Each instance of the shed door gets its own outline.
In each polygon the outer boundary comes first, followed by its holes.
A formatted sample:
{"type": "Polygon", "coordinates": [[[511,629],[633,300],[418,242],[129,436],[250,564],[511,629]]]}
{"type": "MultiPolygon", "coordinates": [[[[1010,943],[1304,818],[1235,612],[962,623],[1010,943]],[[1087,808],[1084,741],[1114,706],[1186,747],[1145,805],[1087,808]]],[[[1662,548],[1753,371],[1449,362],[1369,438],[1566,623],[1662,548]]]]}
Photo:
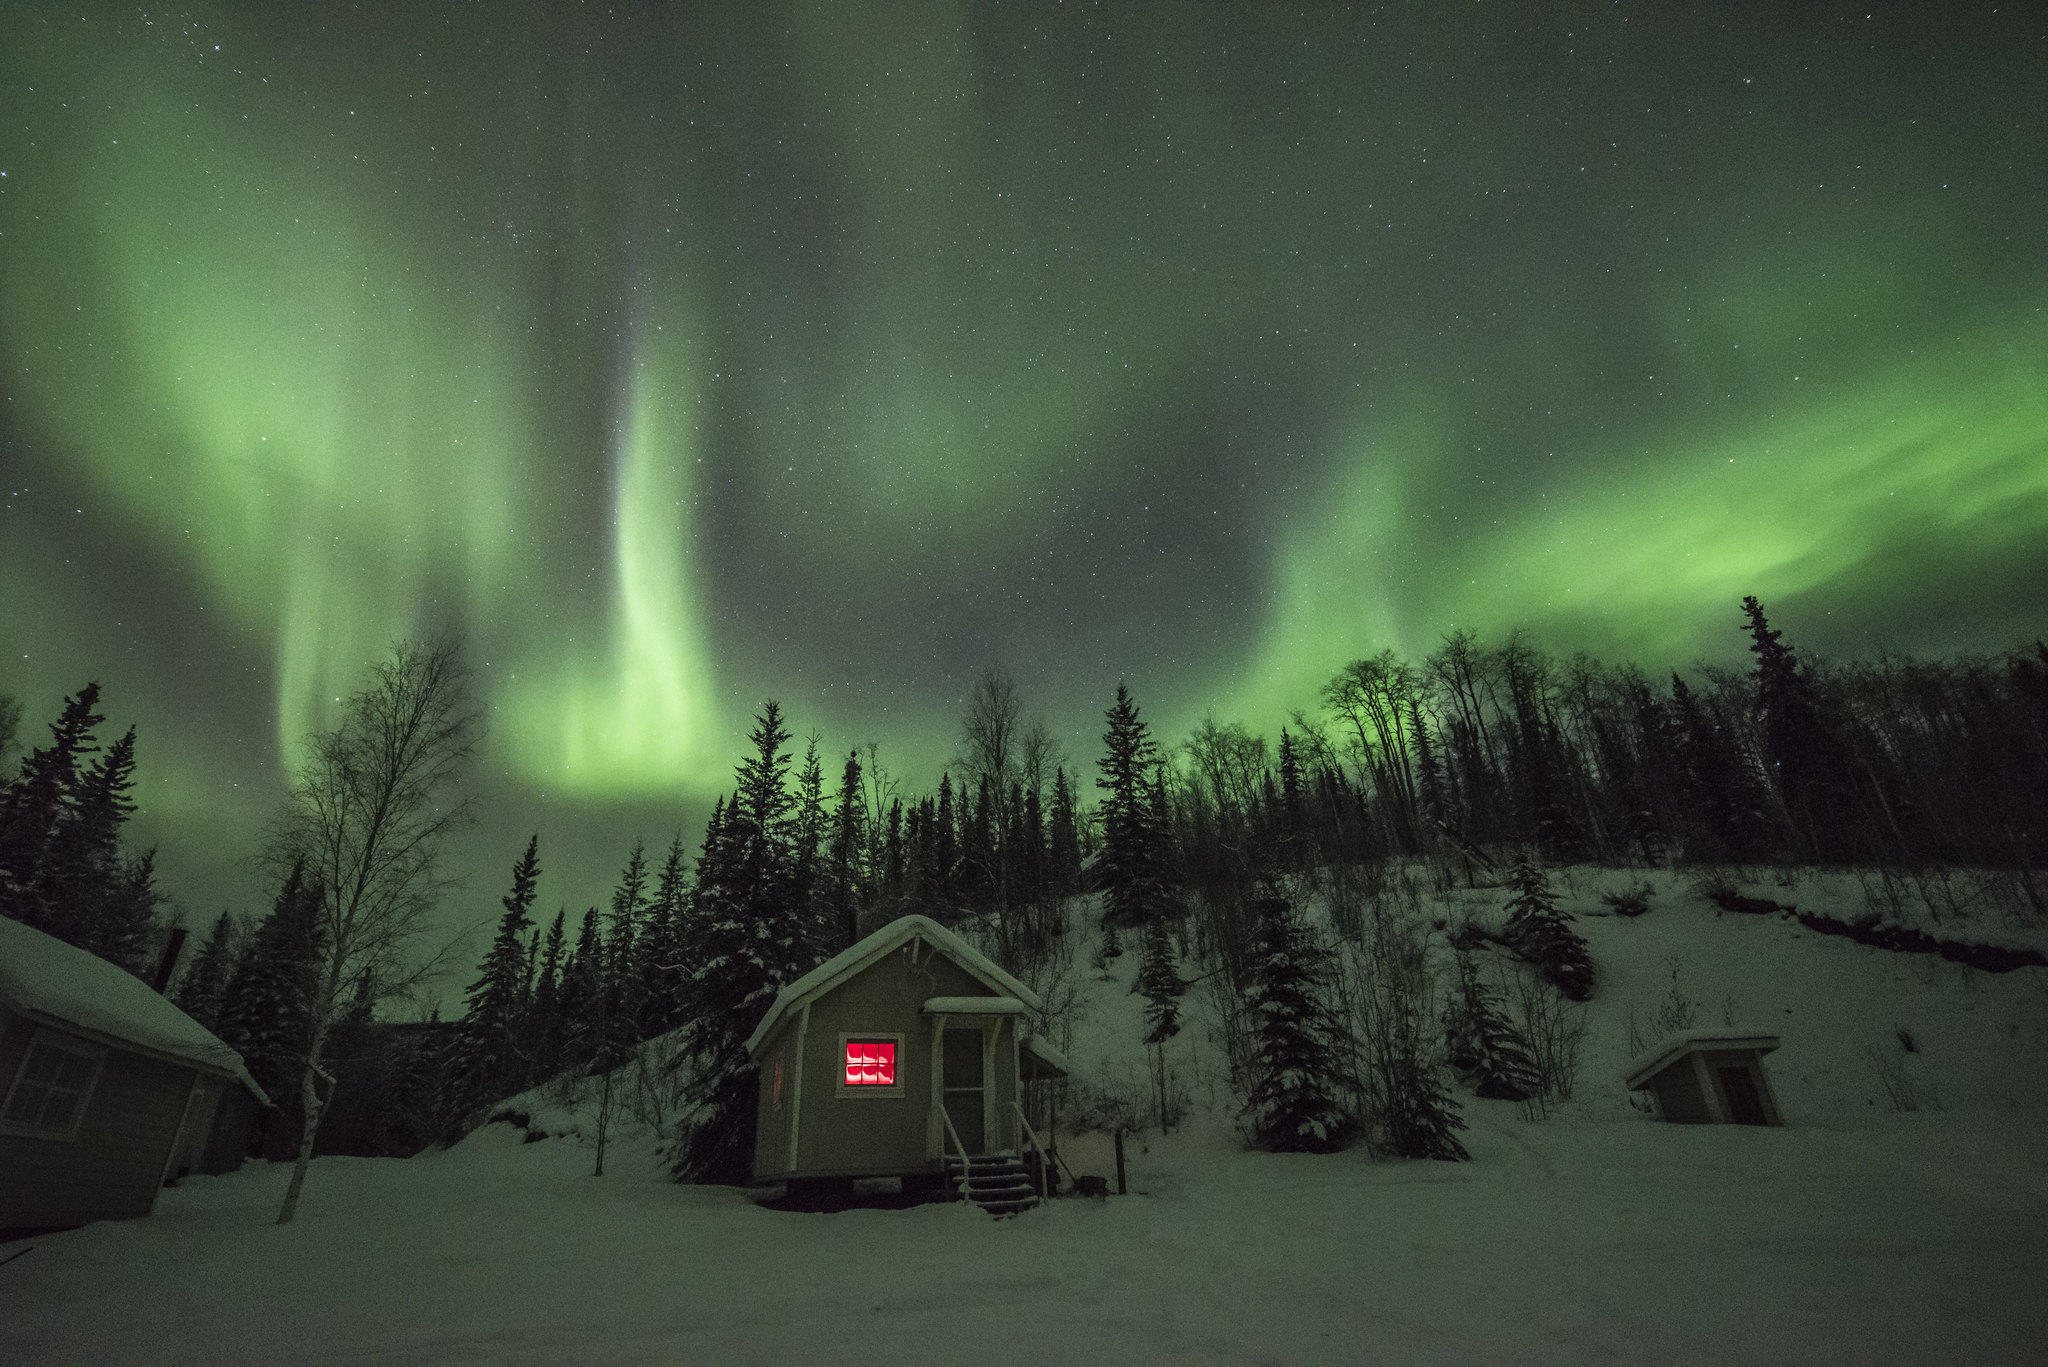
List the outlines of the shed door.
{"type": "Polygon", "coordinates": [[[1756,1080],[1748,1066],[1739,1064],[1724,1066],[1717,1069],[1721,1091],[1726,1102],[1729,1119],[1734,1123],[1760,1126],[1768,1124],[1756,1080]]]}
{"type": "Polygon", "coordinates": [[[978,1028],[949,1028],[943,1034],[943,1102],[945,1110],[968,1153],[977,1155],[986,1152],[984,1120],[984,1051],[983,1032],[978,1028]]]}

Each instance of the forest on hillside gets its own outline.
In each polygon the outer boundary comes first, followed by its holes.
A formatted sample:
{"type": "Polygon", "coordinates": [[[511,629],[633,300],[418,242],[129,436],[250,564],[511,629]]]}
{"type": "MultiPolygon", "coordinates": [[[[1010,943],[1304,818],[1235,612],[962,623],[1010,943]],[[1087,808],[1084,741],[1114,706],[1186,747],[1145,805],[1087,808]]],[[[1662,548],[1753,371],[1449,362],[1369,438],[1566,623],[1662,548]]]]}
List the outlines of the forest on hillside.
{"type": "MultiPolygon", "coordinates": [[[[741,1045],[780,987],[891,918],[916,912],[961,929],[1027,982],[1071,946],[1077,897],[1100,893],[1094,955],[1141,954],[1148,1044],[1161,1045],[1179,1028],[1176,1000],[1193,978],[1222,978],[1239,1004],[1231,1052],[1255,1143],[1330,1149],[1362,1135],[1391,1153],[1459,1157],[1447,1067],[1484,1095],[1541,1098],[1555,1086],[1557,1006],[1592,994],[1594,967],[1549,892],[1544,868],[1586,862],[1631,866],[1827,865],[1898,872],[1963,868],[2018,914],[2048,922],[2048,645],[1995,658],[1804,660],[1747,598],[1750,666],[1652,676],[1581,654],[1559,659],[1519,634],[1492,645],[1458,631],[1418,662],[1389,652],[1347,664],[1273,736],[1211,717],[1177,740],[1155,735],[1126,686],[1105,718],[1101,755],[1079,764],[1059,750],[1002,673],[981,676],[961,716],[958,758],[930,791],[907,791],[872,744],[829,752],[816,734],[800,747],[775,701],[758,709],[743,760],[695,846],[622,837],[623,868],[607,905],[541,915],[546,840],[535,832],[514,859],[500,919],[453,1022],[380,1022],[376,1008],[421,972],[421,920],[445,891],[433,858],[462,811],[419,802],[458,770],[481,734],[457,651],[444,642],[400,646],[332,731],[317,738],[266,853],[277,896],[262,916],[223,915],[204,932],[171,991],[177,1003],[240,1051],[272,1097],[308,1096],[305,1107],[280,1106],[258,1142],[272,1156],[323,1149],[402,1154],[459,1135],[503,1099],[565,1072],[608,1077],[648,1038],[670,1036],[681,1066],[672,1159],[679,1178],[740,1181],[751,1147],[752,1084],[741,1045]],[[1420,868],[1441,887],[1485,877],[1508,888],[1510,918],[1497,947],[1527,964],[1542,999],[1486,983],[1463,944],[1444,1018],[1419,1017],[1421,951],[1378,911],[1391,867],[1420,868]],[[341,800],[377,786],[410,799],[407,860],[377,865],[341,800]],[[1329,998],[1365,994],[1370,1039],[1347,1039],[1329,998]],[[1358,949],[1347,978],[1333,940],[1358,949]],[[1348,1068],[1371,1079],[1316,1083],[1348,1068]]],[[[0,911],[149,976],[168,931],[149,854],[122,846],[137,755],[133,731],[100,748],[97,686],[84,687],[0,789],[0,911]]],[[[13,753],[20,710],[0,699],[0,755],[13,753]]]]}

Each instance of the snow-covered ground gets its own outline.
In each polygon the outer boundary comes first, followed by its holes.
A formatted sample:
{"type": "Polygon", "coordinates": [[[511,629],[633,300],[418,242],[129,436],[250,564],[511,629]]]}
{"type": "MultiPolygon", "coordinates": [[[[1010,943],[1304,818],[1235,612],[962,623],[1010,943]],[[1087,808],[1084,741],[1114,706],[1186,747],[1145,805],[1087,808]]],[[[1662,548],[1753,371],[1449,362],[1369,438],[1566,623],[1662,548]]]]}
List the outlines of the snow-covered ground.
{"type": "MultiPolygon", "coordinates": [[[[1637,876],[1581,870],[1561,882],[1600,969],[1577,1099],[1536,1123],[1513,1104],[1464,1099],[1471,1164],[1374,1161],[1360,1149],[1326,1157],[1250,1154],[1237,1141],[1197,1005],[1178,1047],[1195,1108],[1181,1130],[1130,1145],[1131,1197],[1061,1201],[1003,1222],[956,1205],[804,1215],[762,1208],[733,1190],[681,1188],[663,1179],[642,1141],[615,1146],[602,1179],[575,1137],[531,1143],[506,1123],[416,1160],[319,1159],[293,1226],[271,1224],[288,1170],[260,1165],[166,1191],[156,1216],[1,1248],[0,1362],[1351,1362],[2016,1363],[2048,1360],[2048,972],[1992,975],[1818,935],[1774,917],[1720,915],[1661,872],[1646,917],[1598,917],[1596,893],[1637,876]],[[1766,1062],[1786,1128],[1661,1126],[1632,1109],[1620,1084],[1630,1012],[1647,1022],[1670,995],[1672,957],[1703,1024],[1777,1031],[1785,1042],[1766,1062]],[[1880,1073],[1903,1070],[1920,1109],[1898,1111],[1880,1073]]],[[[1075,1066],[1140,1079],[1130,953],[1107,983],[1079,966],[1075,1066]]],[[[1862,909],[1853,878],[1745,889],[1847,917],[1862,909]]],[[[1064,1143],[1077,1170],[1108,1173],[1107,1146],[1090,1136],[1064,1143]]],[[[1504,894],[1480,889],[1442,911],[1496,916],[1504,894]]],[[[2001,921],[2008,942],[2039,943],[2001,921]]]]}

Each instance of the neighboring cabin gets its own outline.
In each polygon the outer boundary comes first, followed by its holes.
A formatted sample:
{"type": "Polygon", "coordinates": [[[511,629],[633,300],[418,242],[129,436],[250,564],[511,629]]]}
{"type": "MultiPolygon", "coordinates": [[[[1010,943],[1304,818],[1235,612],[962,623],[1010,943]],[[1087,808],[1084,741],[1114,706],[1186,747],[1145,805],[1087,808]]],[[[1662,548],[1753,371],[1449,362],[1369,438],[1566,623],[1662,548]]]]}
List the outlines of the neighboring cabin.
{"type": "Polygon", "coordinates": [[[223,1173],[240,1165],[254,1118],[268,1102],[235,1052],[154,990],[123,969],[21,923],[0,917],[0,1154],[0,1232],[25,1232],[149,1214],[163,1184],[191,1172],[223,1173]]]}
{"type": "Polygon", "coordinates": [[[1044,1007],[1035,994],[952,932],[922,916],[907,916],[883,927],[783,989],[746,1045],[760,1075],[754,1172],[756,1182],[839,1180],[883,1176],[936,1180],[952,1158],[1018,1157],[1031,1137],[1025,1113],[1038,1111],[1032,1127],[1041,1139],[1049,1133],[1048,1117],[1034,1103],[1032,1083],[1065,1075],[1064,1061],[1028,1031],[1044,1007]]]}

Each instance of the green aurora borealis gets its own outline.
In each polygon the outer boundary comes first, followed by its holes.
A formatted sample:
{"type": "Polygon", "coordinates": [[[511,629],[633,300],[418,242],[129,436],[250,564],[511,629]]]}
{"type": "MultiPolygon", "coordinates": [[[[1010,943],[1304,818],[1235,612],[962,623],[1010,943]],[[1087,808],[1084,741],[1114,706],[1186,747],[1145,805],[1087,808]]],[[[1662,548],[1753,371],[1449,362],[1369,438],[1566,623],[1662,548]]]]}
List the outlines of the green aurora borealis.
{"type": "Polygon", "coordinates": [[[186,11],[24,3],[0,16],[0,682],[40,728],[64,693],[97,676],[114,722],[141,726],[145,837],[163,842],[167,886],[198,911],[246,892],[245,855],[289,746],[392,636],[438,624],[466,633],[491,717],[469,899],[486,909],[527,830],[540,827],[555,900],[590,901],[632,837],[697,825],[760,698],[773,695],[833,753],[870,738],[913,785],[936,781],[975,670],[1003,666],[1084,767],[1120,677],[1169,739],[1208,709],[1270,734],[1343,661],[1391,645],[1418,656],[1454,625],[1661,666],[1740,655],[1736,599],[1756,592],[1802,649],[1995,650],[2041,634],[2048,561],[2048,20],[2037,7],[1424,5],[1375,16],[1323,7],[952,5],[202,7],[186,11]]]}

